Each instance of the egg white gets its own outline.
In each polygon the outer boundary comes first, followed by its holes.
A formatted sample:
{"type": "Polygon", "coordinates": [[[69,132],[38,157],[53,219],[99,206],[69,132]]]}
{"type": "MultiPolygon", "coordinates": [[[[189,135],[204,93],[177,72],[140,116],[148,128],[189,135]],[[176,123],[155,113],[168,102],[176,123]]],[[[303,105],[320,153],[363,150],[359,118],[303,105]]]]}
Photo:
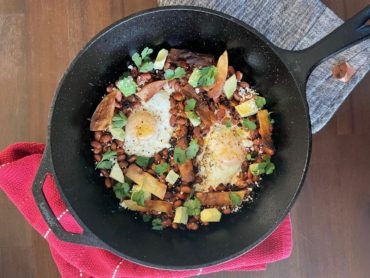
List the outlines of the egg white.
{"type": "Polygon", "coordinates": [[[169,98],[172,91],[166,90],[162,90],[157,93],[148,101],[143,103],[139,108],[134,110],[128,118],[128,126],[130,122],[130,117],[132,120],[139,111],[145,111],[151,114],[153,118],[150,123],[154,122],[154,126],[149,126],[151,135],[147,138],[141,138],[131,132],[127,132],[127,127],[125,136],[124,145],[125,152],[130,155],[135,155],[148,157],[152,157],[156,153],[171,146],[169,142],[173,132],[173,129],[170,125],[170,103],[169,98]]]}
{"type": "Polygon", "coordinates": [[[202,177],[202,182],[196,186],[197,191],[207,191],[211,185],[214,189],[221,183],[225,185],[229,183],[234,184],[241,171],[241,167],[247,153],[247,149],[246,145],[250,146],[249,133],[242,128],[235,126],[229,127],[216,123],[211,127],[210,131],[205,138],[201,152],[196,159],[198,166],[198,176],[202,177]]]}

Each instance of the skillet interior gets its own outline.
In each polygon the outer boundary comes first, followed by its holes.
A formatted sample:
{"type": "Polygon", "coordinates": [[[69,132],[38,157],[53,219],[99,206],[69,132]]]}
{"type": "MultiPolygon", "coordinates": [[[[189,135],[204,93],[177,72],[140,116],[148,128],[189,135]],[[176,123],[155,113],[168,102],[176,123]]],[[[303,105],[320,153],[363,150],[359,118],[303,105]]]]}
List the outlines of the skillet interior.
{"type": "Polygon", "coordinates": [[[310,130],[306,102],[293,77],[280,59],[265,40],[255,33],[256,31],[227,16],[193,8],[167,8],[133,16],[110,27],[101,33],[84,48],[67,71],[59,86],[50,119],[49,140],[57,185],[67,205],[83,227],[89,230],[105,243],[107,248],[124,257],[136,262],[155,267],[175,269],[196,268],[228,260],[249,250],[267,236],[282,220],[287,213],[301,186],[310,149],[310,130]],[[214,224],[197,232],[180,232],[169,229],[162,232],[153,231],[139,219],[135,219],[131,213],[122,213],[117,210],[118,204],[113,195],[104,190],[102,180],[94,170],[93,158],[90,149],[89,119],[105,91],[106,85],[115,80],[125,71],[130,60],[129,55],[146,46],[151,46],[158,50],[162,47],[185,47],[199,52],[212,53],[217,57],[224,49],[228,49],[231,64],[237,69],[241,69],[250,82],[268,99],[268,108],[274,112],[273,116],[276,122],[275,138],[277,154],[273,160],[277,167],[276,172],[263,181],[263,190],[251,207],[229,217],[224,217],[222,222],[214,224]]]}

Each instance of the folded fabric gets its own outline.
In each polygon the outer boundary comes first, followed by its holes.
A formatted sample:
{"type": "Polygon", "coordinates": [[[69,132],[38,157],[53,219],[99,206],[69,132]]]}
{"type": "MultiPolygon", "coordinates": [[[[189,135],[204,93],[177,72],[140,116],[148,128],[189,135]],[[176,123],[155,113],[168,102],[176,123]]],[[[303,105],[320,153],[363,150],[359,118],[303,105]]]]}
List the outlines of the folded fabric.
{"type": "MultiPolygon", "coordinates": [[[[158,0],[159,6],[172,5],[188,5],[199,6],[220,11],[240,19],[260,32],[274,44],[282,48],[292,50],[298,50],[306,48],[318,41],[344,22],[319,0],[267,0],[263,1],[257,0],[204,0],[200,1],[190,0],[158,0]]],[[[329,121],[336,111],[353,89],[370,70],[370,38],[341,52],[320,64],[312,73],[308,81],[306,91],[313,133],[317,132],[329,121]],[[346,83],[337,80],[332,77],[331,69],[338,61],[346,61],[356,69],[355,75],[346,83]]]]}
{"type": "MultiPolygon", "coordinates": [[[[52,255],[60,272],[63,277],[186,277],[222,271],[241,271],[264,270],[267,264],[281,260],[290,256],[292,248],[292,233],[290,217],[288,216],[270,236],[251,251],[239,257],[225,263],[201,269],[178,271],[172,271],[149,268],[130,262],[102,249],[65,242],[58,239],[47,225],[39,211],[32,194],[32,184],[39,166],[44,148],[44,144],[30,143],[15,143],[0,153],[0,187],[33,227],[48,241],[52,255]]],[[[63,227],[68,231],[78,233],[82,231],[70,212],[63,202],[50,175],[45,180],[43,191],[53,212],[63,227]]]]}

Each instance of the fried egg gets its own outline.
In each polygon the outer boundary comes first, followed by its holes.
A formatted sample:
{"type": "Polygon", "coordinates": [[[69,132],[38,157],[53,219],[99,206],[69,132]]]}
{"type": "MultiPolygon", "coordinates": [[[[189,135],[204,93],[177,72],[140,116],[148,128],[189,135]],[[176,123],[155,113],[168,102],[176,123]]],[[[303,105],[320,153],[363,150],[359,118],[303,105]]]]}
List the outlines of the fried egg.
{"type": "Polygon", "coordinates": [[[196,186],[197,191],[208,191],[209,186],[215,188],[220,184],[236,183],[235,182],[241,170],[242,164],[246,157],[248,147],[252,143],[249,139],[249,133],[242,128],[237,126],[227,127],[224,125],[218,123],[213,125],[205,138],[202,150],[196,160],[199,167],[198,176],[202,177],[202,182],[196,186]]]}
{"type": "Polygon", "coordinates": [[[138,108],[132,111],[131,115],[128,118],[127,124],[125,128],[125,133],[124,148],[127,154],[140,156],[151,157],[156,153],[165,148],[169,148],[171,146],[169,142],[173,132],[173,129],[170,125],[170,103],[169,99],[171,92],[168,90],[162,90],[155,94],[149,101],[145,102],[138,108]]]}

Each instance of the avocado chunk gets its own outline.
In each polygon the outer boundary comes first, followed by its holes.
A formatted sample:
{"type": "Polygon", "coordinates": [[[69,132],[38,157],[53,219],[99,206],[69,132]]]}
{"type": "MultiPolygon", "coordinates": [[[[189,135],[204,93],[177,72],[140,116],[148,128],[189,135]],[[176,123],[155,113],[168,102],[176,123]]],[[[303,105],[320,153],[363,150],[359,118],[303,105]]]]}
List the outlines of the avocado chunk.
{"type": "Polygon", "coordinates": [[[176,223],[187,224],[188,220],[188,216],[187,209],[188,208],[184,207],[181,206],[176,208],[174,220],[173,222],[176,223]]]}
{"type": "Polygon", "coordinates": [[[110,177],[115,180],[121,183],[124,183],[124,176],[122,171],[118,163],[115,163],[112,168],[110,173],[110,177]]]}
{"type": "Polygon", "coordinates": [[[203,209],[200,214],[202,223],[203,222],[220,222],[221,218],[221,212],[215,208],[206,208],[208,209],[203,209]]]}
{"type": "Polygon", "coordinates": [[[237,87],[237,80],[235,74],[234,74],[229,78],[227,79],[224,85],[223,89],[225,94],[228,100],[229,99],[233,96],[233,95],[237,87]]]}

